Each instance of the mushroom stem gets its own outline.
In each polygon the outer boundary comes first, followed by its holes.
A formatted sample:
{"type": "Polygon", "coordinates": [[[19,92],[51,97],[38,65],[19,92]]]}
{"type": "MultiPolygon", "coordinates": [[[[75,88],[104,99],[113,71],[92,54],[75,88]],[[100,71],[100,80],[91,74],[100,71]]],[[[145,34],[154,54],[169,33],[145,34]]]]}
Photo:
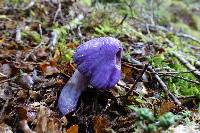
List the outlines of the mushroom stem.
{"type": "Polygon", "coordinates": [[[75,70],[75,71],[71,78],[70,79],[63,88],[60,94],[58,101],[58,105],[59,109],[63,115],[65,115],[75,110],[76,108],[77,103],[80,95],[81,95],[82,91],[86,90],[85,89],[88,85],[88,79],[84,76],[77,70],[75,70]]]}

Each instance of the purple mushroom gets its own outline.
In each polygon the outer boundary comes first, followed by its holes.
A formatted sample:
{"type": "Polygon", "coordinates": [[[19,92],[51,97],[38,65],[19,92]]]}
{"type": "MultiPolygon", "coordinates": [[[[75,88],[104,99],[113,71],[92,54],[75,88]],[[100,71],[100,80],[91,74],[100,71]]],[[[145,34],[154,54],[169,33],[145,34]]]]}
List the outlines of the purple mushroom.
{"type": "Polygon", "coordinates": [[[58,105],[59,109],[63,115],[65,115],[75,110],[79,97],[83,91],[87,88],[88,84],[92,85],[94,88],[101,89],[109,89],[113,87],[119,80],[121,75],[121,65],[122,47],[120,41],[114,38],[110,37],[99,37],[101,38],[96,38],[88,41],[80,45],[77,49],[74,55],[74,61],[77,65],[77,69],[74,73],[70,79],[66,84],[62,90],[58,100],[58,105]]]}

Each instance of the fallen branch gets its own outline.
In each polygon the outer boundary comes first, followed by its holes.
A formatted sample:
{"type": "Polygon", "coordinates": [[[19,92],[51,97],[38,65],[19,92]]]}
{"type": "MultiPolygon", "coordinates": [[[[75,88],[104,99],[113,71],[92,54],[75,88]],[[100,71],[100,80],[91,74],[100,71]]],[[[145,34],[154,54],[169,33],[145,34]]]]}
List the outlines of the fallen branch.
{"type": "Polygon", "coordinates": [[[14,80],[19,76],[15,76],[13,77],[8,79],[2,80],[1,79],[0,84],[2,84],[9,81],[14,80]]]}
{"type": "MultiPolygon", "coordinates": [[[[180,106],[181,104],[181,102],[170,92],[165,84],[162,80],[156,73],[151,66],[148,66],[148,71],[149,69],[152,73],[153,72],[154,75],[160,85],[162,89],[163,91],[164,89],[164,91],[176,104],[180,106]]],[[[142,63],[134,59],[131,59],[131,62],[135,64],[142,65],[144,65],[142,63]]]]}
{"type": "Polygon", "coordinates": [[[62,7],[61,2],[62,1],[58,0],[58,7],[56,12],[54,16],[53,22],[56,22],[56,20],[58,16],[59,12],[60,14],[60,16],[63,21],[64,19],[64,18],[62,14],[62,12],[61,5],[62,7]]]}
{"type": "Polygon", "coordinates": [[[0,77],[8,77],[6,75],[0,72],[0,77]]]}
{"type": "Polygon", "coordinates": [[[195,41],[200,44],[200,40],[197,38],[191,35],[186,34],[182,33],[176,33],[177,36],[187,38],[192,40],[195,41]]]}
{"type": "MultiPolygon", "coordinates": [[[[185,59],[188,59],[192,62],[191,60],[193,60],[186,57],[184,57],[180,54],[176,52],[172,51],[171,53],[186,67],[190,72],[191,70],[191,74],[192,72],[194,76],[198,78],[196,79],[200,79],[200,71],[197,69],[191,64],[190,63],[188,60],[185,59]]],[[[170,46],[172,49],[174,46],[173,42],[171,42],[171,41],[167,39],[166,42],[171,45],[170,46]]],[[[200,63],[199,60],[198,63],[200,63]]]]}
{"type": "Polygon", "coordinates": [[[200,85],[200,82],[198,81],[193,80],[185,78],[180,76],[176,76],[171,74],[165,73],[167,74],[158,74],[161,76],[168,76],[181,79],[186,81],[189,82],[194,83],[198,85],[200,85]]]}
{"type": "Polygon", "coordinates": [[[145,64],[143,69],[139,77],[137,78],[132,86],[129,90],[126,95],[128,97],[133,91],[136,85],[142,77],[145,72],[147,69],[149,65],[147,64],[145,64]]]}
{"type": "Polygon", "coordinates": [[[190,39],[200,44],[200,40],[197,38],[191,35],[185,34],[186,33],[175,32],[164,27],[164,26],[149,24],[142,24],[142,28],[144,29],[148,29],[146,28],[147,26],[149,30],[154,31],[159,31],[170,32],[178,36],[178,37],[182,37],[190,39]]]}
{"type": "Polygon", "coordinates": [[[17,25],[16,32],[15,41],[18,43],[22,43],[21,36],[21,28],[18,26],[17,25]]]}
{"type": "Polygon", "coordinates": [[[196,60],[186,56],[185,54],[184,57],[184,58],[188,60],[190,63],[194,63],[194,66],[197,68],[195,69],[199,69],[200,71],[200,61],[196,60]]]}
{"type": "Polygon", "coordinates": [[[186,60],[186,59],[176,52],[173,51],[172,54],[178,59],[179,59],[180,62],[186,67],[188,67],[186,68],[190,70],[188,71],[191,71],[195,76],[196,77],[198,78],[196,79],[200,79],[200,71],[196,69],[193,65],[191,65],[189,61],[186,60]]]}
{"type": "MultiPolygon", "coordinates": [[[[150,72],[148,69],[146,72],[146,73],[151,74],[156,74],[160,76],[168,76],[178,78],[184,80],[188,82],[195,83],[195,84],[200,85],[200,82],[198,81],[193,80],[189,79],[179,76],[177,76],[177,75],[186,73],[190,73],[193,71],[165,71],[161,72],[163,71],[157,72],[158,71],[154,72],[150,72]],[[175,74],[176,74],[176,75],[172,75],[175,74]]],[[[138,69],[140,68],[132,67],[138,71],[142,71],[144,69],[138,69]]],[[[141,67],[140,64],[139,66],[141,67]]]]}
{"type": "Polygon", "coordinates": [[[56,45],[58,41],[58,35],[59,33],[55,30],[51,32],[51,36],[48,47],[52,52],[54,50],[56,45]]]}

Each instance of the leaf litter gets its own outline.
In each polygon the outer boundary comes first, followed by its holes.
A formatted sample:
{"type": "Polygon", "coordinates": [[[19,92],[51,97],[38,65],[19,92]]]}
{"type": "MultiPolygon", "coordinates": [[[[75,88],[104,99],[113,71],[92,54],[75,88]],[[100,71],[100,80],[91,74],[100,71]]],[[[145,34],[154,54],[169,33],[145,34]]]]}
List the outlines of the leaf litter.
{"type": "MultiPolygon", "coordinates": [[[[189,30],[193,37],[184,35],[177,33],[185,30],[181,29],[177,32],[171,31],[167,28],[141,24],[150,23],[152,18],[143,15],[149,11],[137,0],[135,4],[145,11],[142,13],[135,9],[134,17],[132,10],[134,4],[130,0],[125,4],[118,2],[114,3],[104,2],[85,4],[85,1],[77,2],[72,0],[66,1],[46,1],[33,1],[28,4],[13,3],[14,1],[4,2],[0,12],[0,95],[0,132],[21,132],[30,133],[41,132],[56,133],[65,132],[69,133],[86,132],[104,133],[105,132],[182,132],[199,132],[200,127],[198,125],[200,121],[199,114],[199,91],[200,86],[192,83],[200,81],[191,74],[191,70],[187,70],[171,53],[176,52],[182,48],[184,53],[193,55],[197,55],[190,63],[199,59],[198,52],[198,36],[196,39],[196,31],[189,30]],[[78,44],[98,36],[114,36],[118,38],[123,42],[124,54],[122,61],[122,77],[120,82],[110,91],[100,91],[88,86],[88,89],[80,97],[76,111],[69,114],[61,118],[57,105],[57,99],[63,86],[69,79],[73,73],[76,67],[72,60],[73,53],[78,44]],[[189,47],[196,47],[189,51],[178,42],[189,43],[189,47]],[[174,101],[174,97],[182,104],[178,106],[174,101]],[[184,88],[193,89],[192,93],[184,88]],[[150,66],[144,69],[146,63],[150,66]],[[172,45],[171,49],[166,44],[172,45]],[[188,40],[189,39],[195,40],[195,42],[188,40]],[[182,79],[186,77],[187,81],[182,79]]],[[[189,22],[190,12],[184,18],[177,16],[174,21],[179,18],[194,29],[198,29],[198,24],[192,18],[189,22]]],[[[176,9],[176,2],[172,1],[170,8],[176,9]]],[[[166,21],[158,19],[154,21],[163,21],[164,26],[165,25],[166,21]]],[[[191,9],[185,10],[189,12],[193,9],[191,4],[191,9]]],[[[158,15],[162,15],[162,11],[158,15]]]]}

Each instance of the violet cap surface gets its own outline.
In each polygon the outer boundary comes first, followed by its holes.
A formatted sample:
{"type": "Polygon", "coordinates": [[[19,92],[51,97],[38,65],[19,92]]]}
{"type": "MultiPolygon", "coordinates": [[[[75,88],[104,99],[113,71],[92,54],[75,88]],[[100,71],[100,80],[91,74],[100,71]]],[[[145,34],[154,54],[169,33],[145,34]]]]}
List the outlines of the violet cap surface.
{"type": "Polygon", "coordinates": [[[95,88],[108,89],[114,86],[119,80],[121,76],[121,64],[122,48],[121,44],[119,40],[111,37],[102,37],[98,38],[95,38],[84,43],[79,46],[76,51],[74,55],[74,61],[77,65],[77,67],[78,71],[89,79],[89,83],[95,88]]]}

